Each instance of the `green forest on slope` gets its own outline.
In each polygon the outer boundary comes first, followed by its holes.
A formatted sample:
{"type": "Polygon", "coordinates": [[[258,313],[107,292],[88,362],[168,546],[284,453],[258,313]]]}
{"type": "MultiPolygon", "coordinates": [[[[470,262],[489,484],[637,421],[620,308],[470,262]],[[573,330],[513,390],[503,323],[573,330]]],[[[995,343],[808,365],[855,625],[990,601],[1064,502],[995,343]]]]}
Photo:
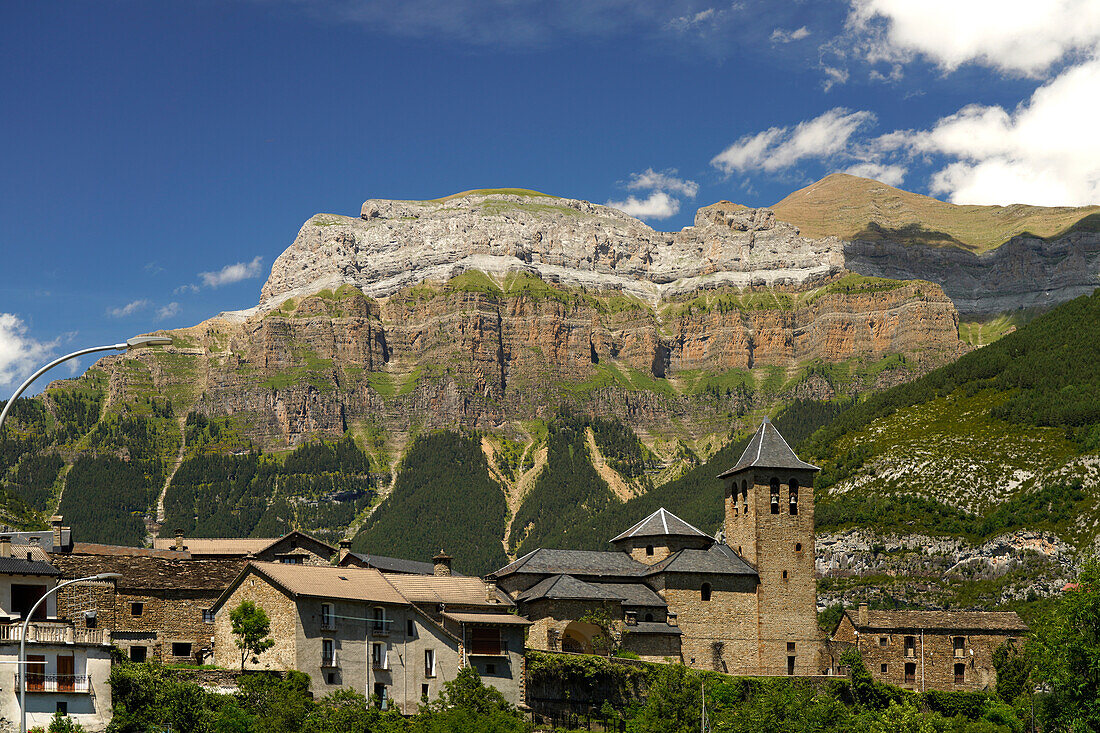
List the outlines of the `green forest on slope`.
{"type": "Polygon", "coordinates": [[[491,476],[478,436],[447,431],[440,431],[418,436],[404,457],[391,492],[354,538],[351,549],[427,562],[441,549],[454,556],[454,571],[465,574],[483,573],[503,565],[507,560],[500,539],[504,532],[507,508],[502,488],[491,476]]]}

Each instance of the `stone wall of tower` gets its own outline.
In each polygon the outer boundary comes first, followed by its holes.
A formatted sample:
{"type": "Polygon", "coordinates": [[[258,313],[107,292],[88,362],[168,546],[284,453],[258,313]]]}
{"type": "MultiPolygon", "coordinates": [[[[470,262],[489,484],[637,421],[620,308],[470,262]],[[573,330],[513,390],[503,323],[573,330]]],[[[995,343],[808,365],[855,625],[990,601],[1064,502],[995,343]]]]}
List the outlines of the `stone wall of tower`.
{"type": "Polygon", "coordinates": [[[758,572],[760,580],[756,595],[760,674],[786,674],[792,670],[789,660],[793,656],[793,674],[820,674],[823,669],[822,662],[823,638],[817,626],[816,576],[814,558],[814,527],[813,472],[804,470],[774,469],[756,467],[731,477],[727,485],[725,522],[727,543],[739,552],[758,572]],[[790,489],[792,480],[797,482],[797,513],[791,514],[790,489]],[[779,481],[778,512],[772,513],[772,480],[779,481]],[[742,493],[742,481],[746,490],[742,493]]]}

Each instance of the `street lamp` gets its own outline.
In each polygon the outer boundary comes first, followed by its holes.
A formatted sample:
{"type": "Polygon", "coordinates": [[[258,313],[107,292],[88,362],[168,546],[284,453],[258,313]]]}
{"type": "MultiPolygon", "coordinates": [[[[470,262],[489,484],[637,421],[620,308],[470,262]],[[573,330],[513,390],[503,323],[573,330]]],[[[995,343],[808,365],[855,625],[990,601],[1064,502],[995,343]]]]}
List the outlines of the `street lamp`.
{"type": "Polygon", "coordinates": [[[160,336],[137,336],[129,339],[125,342],[116,344],[87,348],[66,355],[56,359],[38,370],[27,379],[16,391],[0,413],[0,426],[1,428],[9,410],[23,391],[36,379],[50,369],[63,362],[89,353],[112,350],[127,351],[134,348],[156,345],[167,345],[172,343],[172,338],[160,336]]]}
{"type": "MultiPolygon", "coordinates": [[[[108,572],[67,581],[59,584],[42,595],[31,608],[23,622],[20,638],[20,650],[17,668],[20,681],[20,695],[19,699],[20,715],[20,733],[27,733],[25,700],[27,671],[25,650],[26,638],[29,624],[36,610],[49,596],[54,594],[62,588],[77,583],[92,581],[102,581],[122,578],[122,574],[108,572]]],[[[86,350],[78,353],[85,353],[92,350],[86,350]]]]}

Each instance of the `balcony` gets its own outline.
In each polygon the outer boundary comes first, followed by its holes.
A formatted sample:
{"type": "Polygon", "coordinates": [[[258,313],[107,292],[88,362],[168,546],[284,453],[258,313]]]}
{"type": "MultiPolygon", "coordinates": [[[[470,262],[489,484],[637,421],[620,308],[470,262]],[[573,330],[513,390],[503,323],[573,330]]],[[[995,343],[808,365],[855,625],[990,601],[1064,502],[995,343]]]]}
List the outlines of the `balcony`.
{"type": "MultiPolygon", "coordinates": [[[[29,624],[26,642],[31,643],[106,645],[110,644],[110,630],[97,628],[91,629],[74,627],[73,623],[63,622],[33,622],[29,624]]],[[[9,624],[0,624],[0,643],[11,642],[17,642],[21,641],[22,623],[11,623],[9,624]]]]}
{"type": "MultiPolygon", "coordinates": [[[[91,692],[91,684],[90,675],[72,675],[38,674],[31,673],[27,675],[27,682],[26,689],[27,693],[60,693],[87,694],[91,692]]],[[[20,690],[20,676],[17,672],[15,676],[15,691],[20,690]]]]}
{"type": "Polygon", "coordinates": [[[323,655],[321,659],[321,668],[335,668],[339,667],[337,657],[334,652],[331,656],[327,655],[323,655]]]}

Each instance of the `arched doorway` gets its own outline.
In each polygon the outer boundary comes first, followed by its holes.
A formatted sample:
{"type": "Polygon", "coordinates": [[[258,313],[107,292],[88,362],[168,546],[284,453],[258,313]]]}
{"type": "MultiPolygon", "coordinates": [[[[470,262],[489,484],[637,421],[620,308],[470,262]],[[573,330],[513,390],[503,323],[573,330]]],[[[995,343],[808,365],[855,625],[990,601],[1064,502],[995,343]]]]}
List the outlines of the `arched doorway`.
{"type": "Polygon", "coordinates": [[[600,633],[600,629],[595,625],[583,622],[573,621],[563,630],[560,642],[562,652],[568,652],[590,654],[594,653],[592,641],[593,637],[600,633]]]}

